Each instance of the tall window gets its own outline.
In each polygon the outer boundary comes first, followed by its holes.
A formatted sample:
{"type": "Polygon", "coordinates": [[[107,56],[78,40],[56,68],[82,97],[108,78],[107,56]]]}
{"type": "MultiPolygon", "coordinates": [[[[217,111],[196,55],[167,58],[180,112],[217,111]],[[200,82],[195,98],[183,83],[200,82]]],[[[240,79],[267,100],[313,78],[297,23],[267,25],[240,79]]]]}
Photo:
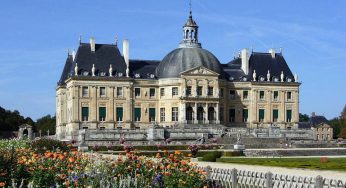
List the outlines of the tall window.
{"type": "Polygon", "coordinates": [[[191,86],[187,86],[186,89],[186,96],[191,96],[191,92],[192,88],[191,86]]]}
{"type": "Polygon", "coordinates": [[[202,86],[198,86],[197,89],[197,96],[202,96],[202,89],[203,87],[202,86]]]}
{"type": "Polygon", "coordinates": [[[160,88],[160,96],[162,96],[160,97],[165,96],[165,88],[160,88]]]}
{"type": "Polygon", "coordinates": [[[84,97],[88,97],[88,87],[87,86],[83,86],[82,89],[82,96],[84,97]]]}
{"type": "Polygon", "coordinates": [[[278,120],[279,114],[278,109],[273,109],[273,122],[278,122],[278,120]]]}
{"type": "Polygon", "coordinates": [[[172,121],[178,121],[178,107],[172,107],[172,121]]]}
{"type": "Polygon", "coordinates": [[[278,91],[274,91],[273,95],[274,101],[277,101],[278,99],[278,91]]]}
{"type": "Polygon", "coordinates": [[[99,121],[106,121],[106,107],[99,107],[99,121]]]}
{"type": "Polygon", "coordinates": [[[292,98],[292,92],[287,92],[287,100],[291,100],[292,98]]]}
{"type": "Polygon", "coordinates": [[[99,92],[100,97],[106,97],[106,88],[104,87],[100,87],[100,92],[99,90],[100,94],[99,92]]]}
{"type": "Polygon", "coordinates": [[[224,88],[220,88],[220,97],[223,97],[224,95],[224,88]]]}
{"type": "Polygon", "coordinates": [[[123,107],[116,107],[116,121],[121,121],[119,122],[123,121],[123,107]]]}
{"type": "Polygon", "coordinates": [[[141,89],[139,88],[135,88],[135,97],[140,97],[141,95],[141,89]]]}
{"type": "Polygon", "coordinates": [[[263,100],[265,96],[265,95],[264,91],[260,91],[259,96],[260,100],[263,100]]]}
{"type": "Polygon", "coordinates": [[[135,108],[135,121],[141,121],[141,108],[135,108]]]}
{"type": "Polygon", "coordinates": [[[82,107],[82,121],[88,121],[89,112],[89,108],[87,107],[82,107]]]}
{"type": "Polygon", "coordinates": [[[286,110],[286,122],[291,122],[292,116],[292,110],[286,110]]]}
{"type": "Polygon", "coordinates": [[[248,109],[243,109],[243,122],[248,122],[248,109]]]}
{"type": "Polygon", "coordinates": [[[248,92],[249,91],[245,90],[243,92],[243,99],[248,99],[248,92]]]}
{"type": "Polygon", "coordinates": [[[156,109],[154,108],[149,108],[149,120],[150,122],[154,122],[156,119],[156,109]]]}
{"type": "Polygon", "coordinates": [[[178,87],[172,87],[172,96],[177,96],[178,94],[178,87]]]}
{"type": "Polygon", "coordinates": [[[264,122],[265,113],[265,109],[259,109],[259,115],[258,113],[259,121],[260,122],[264,122]]]}
{"type": "Polygon", "coordinates": [[[229,122],[235,122],[235,109],[229,109],[229,122]]]}
{"type": "Polygon", "coordinates": [[[123,88],[121,87],[117,87],[116,93],[117,91],[117,97],[122,97],[123,95],[123,88]]]}
{"type": "Polygon", "coordinates": [[[208,87],[208,94],[207,92],[208,96],[213,96],[213,87],[208,87]]]}
{"type": "Polygon", "coordinates": [[[235,97],[235,90],[230,90],[229,95],[230,93],[230,99],[234,99],[235,97]]]}
{"type": "Polygon", "coordinates": [[[160,108],[160,121],[163,122],[165,121],[165,108],[160,108]]]}
{"type": "Polygon", "coordinates": [[[150,97],[155,97],[155,88],[150,88],[149,92],[150,96],[149,94],[150,97]]]}

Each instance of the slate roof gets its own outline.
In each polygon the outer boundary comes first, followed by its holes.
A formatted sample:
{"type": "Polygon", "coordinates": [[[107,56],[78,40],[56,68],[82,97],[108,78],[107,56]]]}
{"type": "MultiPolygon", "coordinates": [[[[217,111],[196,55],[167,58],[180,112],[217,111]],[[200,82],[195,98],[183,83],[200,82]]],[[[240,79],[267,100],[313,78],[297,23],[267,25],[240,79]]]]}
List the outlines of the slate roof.
{"type": "Polygon", "coordinates": [[[248,81],[253,80],[252,74],[255,69],[257,77],[256,80],[261,76],[267,80],[267,74],[269,69],[271,76],[271,78],[276,77],[280,80],[281,71],[283,71],[285,79],[288,78],[294,79],[294,76],[281,53],[276,53],[273,59],[270,53],[252,52],[249,59],[249,73],[247,76],[241,69],[241,58],[237,57],[224,66],[224,70],[228,77],[228,78],[233,77],[234,79],[239,81],[241,77],[246,77],[248,81]]]}
{"type": "Polygon", "coordinates": [[[298,129],[311,129],[311,126],[309,122],[299,122],[298,125],[298,129]]]}
{"type": "MultiPolygon", "coordinates": [[[[216,72],[220,73],[220,78],[232,81],[243,81],[240,79],[245,78],[251,82],[253,70],[256,70],[257,76],[257,81],[260,76],[262,76],[266,79],[267,71],[270,69],[271,77],[275,76],[279,79],[282,70],[286,78],[289,77],[293,82],[294,77],[285,60],[281,53],[276,53],[273,59],[270,53],[263,53],[255,52],[251,53],[249,60],[249,74],[245,75],[241,68],[241,59],[238,57],[226,64],[220,64],[216,57],[207,51],[208,53],[197,53],[193,56],[198,56],[202,54],[202,57],[190,58],[188,53],[184,53],[180,59],[181,61],[178,66],[174,68],[175,63],[170,63],[170,68],[166,70],[160,69],[160,65],[164,61],[152,60],[138,60],[130,59],[130,77],[137,79],[155,79],[168,76],[161,76],[167,74],[171,75],[172,71],[176,74],[182,67],[187,67],[187,64],[183,63],[191,59],[195,62],[190,62],[191,66],[196,63],[199,58],[205,59],[197,66],[204,65],[216,72]]],[[[78,66],[78,75],[85,76],[91,76],[92,65],[95,64],[95,76],[109,76],[109,68],[111,63],[113,70],[113,75],[117,75],[121,72],[125,77],[126,71],[126,64],[124,59],[119,50],[117,45],[109,44],[96,44],[95,48],[95,52],[91,52],[90,43],[81,43],[76,54],[75,60],[73,61],[72,55],[68,55],[63,71],[57,85],[65,85],[65,80],[74,75],[74,68],[77,62],[78,66]]]]}
{"type": "Polygon", "coordinates": [[[327,123],[329,123],[327,119],[323,116],[314,116],[310,117],[309,123],[314,127],[315,127],[320,124],[323,123],[329,124],[327,123]]]}

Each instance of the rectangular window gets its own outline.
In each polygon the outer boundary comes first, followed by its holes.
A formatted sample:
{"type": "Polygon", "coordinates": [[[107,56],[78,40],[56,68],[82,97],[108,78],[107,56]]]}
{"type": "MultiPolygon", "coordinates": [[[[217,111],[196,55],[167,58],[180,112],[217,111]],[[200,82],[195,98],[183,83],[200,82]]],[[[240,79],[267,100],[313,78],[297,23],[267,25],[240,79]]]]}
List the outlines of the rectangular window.
{"type": "Polygon", "coordinates": [[[202,86],[198,86],[197,89],[197,96],[202,96],[202,91],[203,87],[202,86]]]}
{"type": "Polygon", "coordinates": [[[287,100],[291,100],[292,98],[292,92],[287,92],[287,100]]]}
{"type": "Polygon", "coordinates": [[[186,89],[186,96],[191,96],[191,92],[192,88],[191,86],[187,86],[186,89]]]}
{"type": "Polygon", "coordinates": [[[291,122],[292,116],[292,110],[286,110],[286,122],[291,122]]]}
{"type": "Polygon", "coordinates": [[[223,122],[224,120],[224,109],[222,106],[220,109],[220,121],[223,122]]]}
{"type": "Polygon", "coordinates": [[[178,87],[172,87],[172,96],[177,96],[178,94],[178,87]]]}
{"type": "Polygon", "coordinates": [[[235,90],[230,90],[229,95],[230,93],[230,99],[235,99],[235,92],[236,94],[235,90]]]}
{"type": "Polygon", "coordinates": [[[243,122],[248,122],[248,109],[243,109],[243,122]]]}
{"type": "Polygon", "coordinates": [[[99,121],[106,121],[106,107],[99,107],[99,121]]]}
{"type": "Polygon", "coordinates": [[[106,97],[106,88],[104,87],[100,87],[100,94],[99,92],[100,97],[106,97]]]}
{"type": "Polygon", "coordinates": [[[229,109],[229,122],[235,122],[235,109],[229,109]]]}
{"type": "Polygon", "coordinates": [[[88,87],[84,86],[82,88],[82,96],[84,97],[88,97],[88,87]]]}
{"type": "Polygon", "coordinates": [[[135,108],[135,121],[139,121],[137,122],[141,121],[141,108],[135,108]]]}
{"type": "Polygon", "coordinates": [[[82,121],[88,121],[89,112],[89,108],[87,107],[82,107],[82,121]]]}
{"type": "Polygon", "coordinates": [[[154,108],[149,108],[149,121],[151,122],[155,122],[156,120],[156,109],[154,108]]]}
{"type": "Polygon", "coordinates": [[[155,88],[150,88],[150,93],[149,91],[150,97],[155,97],[155,88]]]}
{"type": "Polygon", "coordinates": [[[213,87],[208,87],[208,94],[207,92],[208,96],[213,96],[213,87]]]}
{"type": "Polygon", "coordinates": [[[117,87],[116,93],[117,91],[117,97],[122,97],[123,95],[123,88],[121,87],[117,87]]]}
{"type": "Polygon", "coordinates": [[[260,100],[263,100],[265,95],[264,91],[260,91],[259,96],[260,100]]]}
{"type": "Polygon", "coordinates": [[[141,89],[139,88],[135,88],[135,97],[140,97],[141,95],[141,89]]]}
{"type": "Polygon", "coordinates": [[[172,121],[178,121],[178,107],[173,107],[172,110],[172,121]]]}
{"type": "Polygon", "coordinates": [[[160,97],[165,96],[165,88],[160,88],[160,96],[162,96],[160,97]]]}
{"type": "Polygon", "coordinates": [[[248,91],[243,91],[243,99],[245,99],[243,100],[248,99],[248,91]]]}
{"type": "Polygon", "coordinates": [[[222,87],[220,90],[220,97],[223,97],[224,95],[224,89],[222,87]]]}
{"type": "Polygon", "coordinates": [[[274,101],[277,101],[278,99],[278,91],[274,91],[273,96],[274,101]]]}
{"type": "Polygon", "coordinates": [[[273,122],[278,122],[278,120],[279,114],[278,109],[273,109],[273,122]]]}
{"type": "Polygon", "coordinates": [[[265,113],[265,109],[259,109],[259,115],[258,113],[259,117],[258,115],[259,119],[259,122],[264,122],[265,113]]]}
{"type": "Polygon", "coordinates": [[[119,122],[123,121],[123,107],[116,107],[116,121],[120,121],[119,122]]]}
{"type": "Polygon", "coordinates": [[[161,122],[165,122],[165,108],[160,108],[160,120],[161,122]]]}

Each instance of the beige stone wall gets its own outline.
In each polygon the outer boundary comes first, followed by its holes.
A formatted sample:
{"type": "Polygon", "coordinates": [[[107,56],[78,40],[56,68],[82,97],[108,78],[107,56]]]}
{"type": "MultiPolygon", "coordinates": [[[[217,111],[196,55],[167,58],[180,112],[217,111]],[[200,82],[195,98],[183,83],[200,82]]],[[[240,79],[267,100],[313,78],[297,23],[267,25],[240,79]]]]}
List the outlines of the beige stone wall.
{"type": "Polygon", "coordinates": [[[272,124],[275,124],[283,128],[290,127],[297,123],[299,118],[299,83],[231,82],[217,78],[219,75],[209,70],[202,68],[198,68],[181,74],[183,75],[179,78],[161,79],[157,80],[139,79],[129,79],[90,77],[87,79],[84,77],[73,77],[67,80],[66,87],[58,87],[56,92],[57,108],[57,134],[62,138],[75,139],[77,135],[77,131],[84,128],[93,129],[113,129],[119,126],[126,128],[146,128],[153,124],[149,119],[149,108],[155,108],[155,122],[168,126],[188,123],[186,120],[186,108],[191,106],[193,110],[193,124],[197,124],[197,111],[198,107],[203,108],[203,123],[217,123],[221,120],[221,124],[229,126],[266,127],[272,124]],[[99,107],[106,107],[106,119],[103,121],[99,121],[99,107]],[[81,107],[89,107],[89,114],[88,121],[83,121],[81,107]],[[116,107],[123,107],[123,120],[120,122],[117,120],[116,107]],[[259,107],[265,109],[265,118],[263,122],[259,122],[258,117],[258,111],[259,107]],[[141,108],[141,119],[139,123],[134,118],[134,108],[141,108]],[[177,106],[179,116],[178,121],[172,121],[172,108],[177,106]],[[229,123],[229,109],[235,108],[236,116],[234,122],[229,123]],[[279,115],[278,122],[272,122],[272,109],[279,109],[279,115]],[[209,107],[214,108],[215,120],[208,122],[208,113],[209,107]],[[247,122],[243,122],[242,112],[244,108],[248,109],[249,118],[247,122]],[[286,109],[292,109],[292,117],[291,122],[286,122],[286,109]],[[161,121],[160,116],[160,109],[165,108],[165,121],[161,121]],[[196,96],[196,91],[197,87],[202,87],[202,96],[196,96]],[[278,100],[273,101],[273,91],[278,91],[279,95],[278,100]],[[117,97],[117,88],[122,87],[123,95],[117,97]],[[178,92],[177,96],[172,94],[172,87],[178,87],[178,92]],[[191,95],[187,96],[186,91],[187,86],[191,86],[191,95]],[[103,86],[106,92],[105,96],[100,96],[100,90],[103,86]],[[83,96],[83,86],[88,88],[87,96],[83,96]],[[260,91],[264,91],[265,95],[263,99],[258,98],[260,91]],[[207,87],[213,87],[212,95],[208,95],[207,87]],[[135,88],[140,88],[140,96],[135,96],[135,88]],[[292,99],[287,101],[287,92],[292,92],[292,99]],[[155,95],[150,97],[150,88],[155,89],[155,95]],[[248,98],[244,99],[243,92],[244,90],[248,91],[248,98]],[[234,97],[230,97],[230,89],[235,91],[234,97]],[[160,90],[165,89],[164,96],[161,96],[160,90]]]}
{"type": "Polygon", "coordinates": [[[314,134],[315,140],[332,140],[333,138],[333,128],[329,127],[316,127],[318,128],[314,128],[314,134]]]}

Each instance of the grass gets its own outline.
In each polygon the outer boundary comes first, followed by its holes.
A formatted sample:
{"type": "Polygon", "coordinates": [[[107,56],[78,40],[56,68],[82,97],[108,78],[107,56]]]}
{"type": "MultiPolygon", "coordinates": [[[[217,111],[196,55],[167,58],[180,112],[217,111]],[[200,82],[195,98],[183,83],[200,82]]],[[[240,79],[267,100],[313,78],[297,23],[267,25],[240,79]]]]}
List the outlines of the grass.
{"type": "Polygon", "coordinates": [[[329,170],[346,171],[346,158],[330,158],[323,157],[319,158],[221,158],[217,159],[217,162],[236,163],[241,164],[252,165],[273,166],[277,167],[300,168],[304,169],[325,170],[329,170]]]}

